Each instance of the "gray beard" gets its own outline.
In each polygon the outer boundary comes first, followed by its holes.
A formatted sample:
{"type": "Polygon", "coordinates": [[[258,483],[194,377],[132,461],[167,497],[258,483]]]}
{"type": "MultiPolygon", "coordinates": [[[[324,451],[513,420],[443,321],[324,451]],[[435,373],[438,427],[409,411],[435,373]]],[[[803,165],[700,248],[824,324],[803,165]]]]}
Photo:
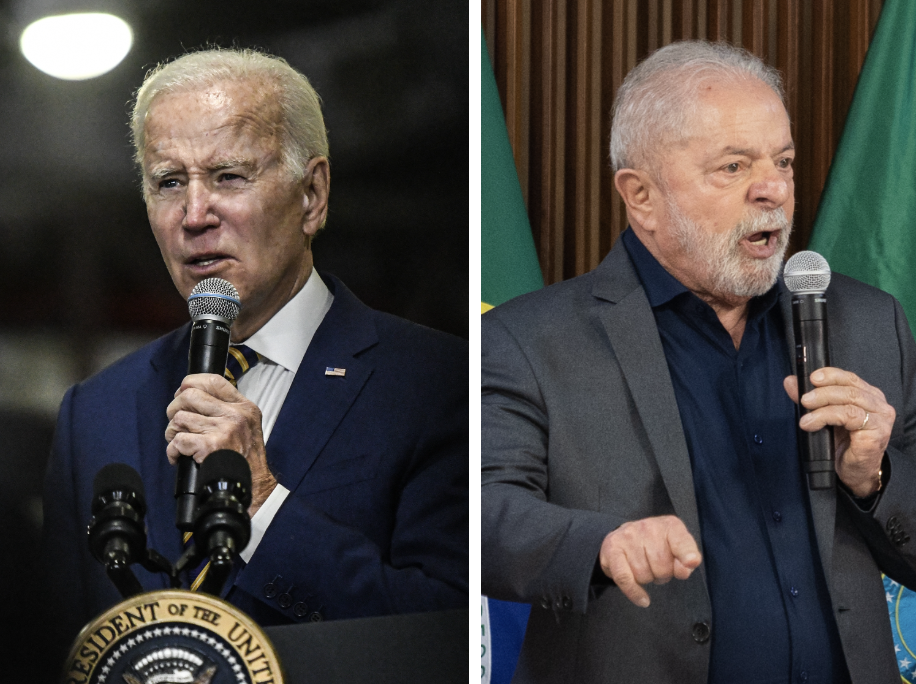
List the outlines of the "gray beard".
{"type": "Polygon", "coordinates": [[[782,268],[784,257],[792,227],[782,208],[760,211],[742,220],[728,234],[718,235],[706,232],[683,212],[669,195],[667,199],[667,206],[672,225],[673,234],[687,257],[698,266],[698,272],[703,273],[703,286],[712,294],[721,294],[742,297],[752,297],[764,294],[774,285],[782,268]],[[755,232],[779,230],[777,248],[772,257],[764,260],[752,258],[743,253],[740,242],[755,232]]]}

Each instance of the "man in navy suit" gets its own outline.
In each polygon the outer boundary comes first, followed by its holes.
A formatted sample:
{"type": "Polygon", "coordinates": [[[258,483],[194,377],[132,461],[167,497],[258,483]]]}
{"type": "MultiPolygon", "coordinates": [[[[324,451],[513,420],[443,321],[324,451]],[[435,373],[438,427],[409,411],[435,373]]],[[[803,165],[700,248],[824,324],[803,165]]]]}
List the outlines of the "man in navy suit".
{"type": "MultiPolygon", "coordinates": [[[[174,283],[184,298],[203,278],[220,277],[234,284],[244,305],[232,328],[232,345],[243,343],[261,359],[233,385],[224,377],[203,374],[186,376],[189,326],[182,327],[68,391],[62,405],[46,485],[44,546],[56,616],[68,641],[87,620],[120,599],[101,567],[89,554],[85,536],[95,473],[106,463],[125,462],[139,471],[146,489],[148,544],[174,560],[181,554],[181,535],[174,525],[174,461],[181,454],[202,462],[217,449],[231,448],[246,457],[252,471],[252,538],[225,596],[263,625],[435,610],[466,606],[468,574],[467,346],[463,341],[366,308],[337,279],[314,270],[310,242],[326,220],[329,190],[328,144],[318,96],[305,78],[282,60],[251,51],[215,50],[189,54],[152,72],[138,92],[131,125],[151,227],[174,283]]],[[[135,568],[145,590],[167,588],[166,578],[135,568]]]]}

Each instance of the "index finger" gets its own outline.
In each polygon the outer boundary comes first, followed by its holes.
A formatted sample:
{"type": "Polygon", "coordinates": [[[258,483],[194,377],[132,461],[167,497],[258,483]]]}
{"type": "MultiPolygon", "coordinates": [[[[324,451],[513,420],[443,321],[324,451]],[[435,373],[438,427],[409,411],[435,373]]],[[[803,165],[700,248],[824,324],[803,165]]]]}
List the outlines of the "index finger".
{"type": "Polygon", "coordinates": [[[835,367],[825,367],[811,372],[810,379],[812,384],[817,387],[832,385],[841,385],[859,387],[863,388],[871,386],[854,373],[835,367]]]}
{"type": "Polygon", "coordinates": [[[237,398],[238,390],[224,377],[216,374],[206,373],[186,375],[175,394],[176,398],[184,390],[193,388],[198,389],[219,399],[226,401],[237,398]]]}
{"type": "Polygon", "coordinates": [[[605,574],[610,577],[625,596],[636,605],[644,608],[649,606],[650,600],[648,593],[636,580],[628,559],[625,552],[620,549],[613,549],[608,555],[606,559],[607,566],[604,570],[605,574]]]}

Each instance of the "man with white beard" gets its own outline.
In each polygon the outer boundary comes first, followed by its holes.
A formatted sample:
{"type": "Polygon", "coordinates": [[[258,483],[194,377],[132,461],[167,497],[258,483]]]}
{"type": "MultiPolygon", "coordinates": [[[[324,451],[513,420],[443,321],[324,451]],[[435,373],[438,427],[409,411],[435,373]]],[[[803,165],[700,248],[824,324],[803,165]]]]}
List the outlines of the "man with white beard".
{"type": "Polygon", "coordinates": [[[628,75],[617,94],[610,142],[615,185],[626,205],[630,227],[596,271],[509,302],[482,317],[482,589],[490,597],[533,603],[515,682],[829,683],[899,681],[880,572],[913,587],[916,573],[907,530],[916,523],[916,363],[916,347],[899,304],[888,295],[836,274],[828,294],[833,366],[811,374],[815,389],[800,399],[809,412],[798,422],[790,296],[779,277],[794,212],[793,145],[779,74],[745,51],[722,44],[684,41],[660,49],[628,75]],[[799,461],[796,430],[815,431],[829,425],[835,429],[837,488],[809,492],[799,461]]]}

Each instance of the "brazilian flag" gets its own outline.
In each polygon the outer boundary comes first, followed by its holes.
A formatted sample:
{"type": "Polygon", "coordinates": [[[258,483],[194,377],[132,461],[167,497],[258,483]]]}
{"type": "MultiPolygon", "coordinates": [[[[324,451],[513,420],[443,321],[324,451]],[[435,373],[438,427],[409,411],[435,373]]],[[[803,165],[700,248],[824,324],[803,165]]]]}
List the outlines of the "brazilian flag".
{"type": "Polygon", "coordinates": [[[916,323],[916,234],[912,225],[916,214],[916,39],[916,3],[911,0],[886,0],[866,57],[837,152],[831,168],[816,219],[809,248],[822,254],[834,270],[875,286],[893,295],[901,302],[911,326],[916,323]]]}
{"type": "Polygon", "coordinates": [[[483,312],[516,296],[542,287],[543,283],[524,202],[516,171],[496,83],[484,41],[482,39],[481,124],[481,297],[483,312]]]}
{"type": "MultiPolygon", "coordinates": [[[[912,0],[886,0],[862,70],[840,142],[821,201],[809,247],[825,256],[832,269],[870,284],[894,295],[902,304],[912,328],[916,322],[916,237],[912,222],[916,216],[916,96],[916,3],[912,0]]],[[[903,682],[916,684],[916,593],[886,577],[884,581],[899,671],[903,682]]]]}
{"type": "MultiPolygon", "coordinates": [[[[481,125],[481,291],[482,313],[514,297],[542,287],[543,282],[509,141],[495,80],[485,43],[482,38],[481,125]]],[[[530,609],[529,605],[494,600],[481,596],[481,684],[508,684],[516,665],[530,609]]]]}

